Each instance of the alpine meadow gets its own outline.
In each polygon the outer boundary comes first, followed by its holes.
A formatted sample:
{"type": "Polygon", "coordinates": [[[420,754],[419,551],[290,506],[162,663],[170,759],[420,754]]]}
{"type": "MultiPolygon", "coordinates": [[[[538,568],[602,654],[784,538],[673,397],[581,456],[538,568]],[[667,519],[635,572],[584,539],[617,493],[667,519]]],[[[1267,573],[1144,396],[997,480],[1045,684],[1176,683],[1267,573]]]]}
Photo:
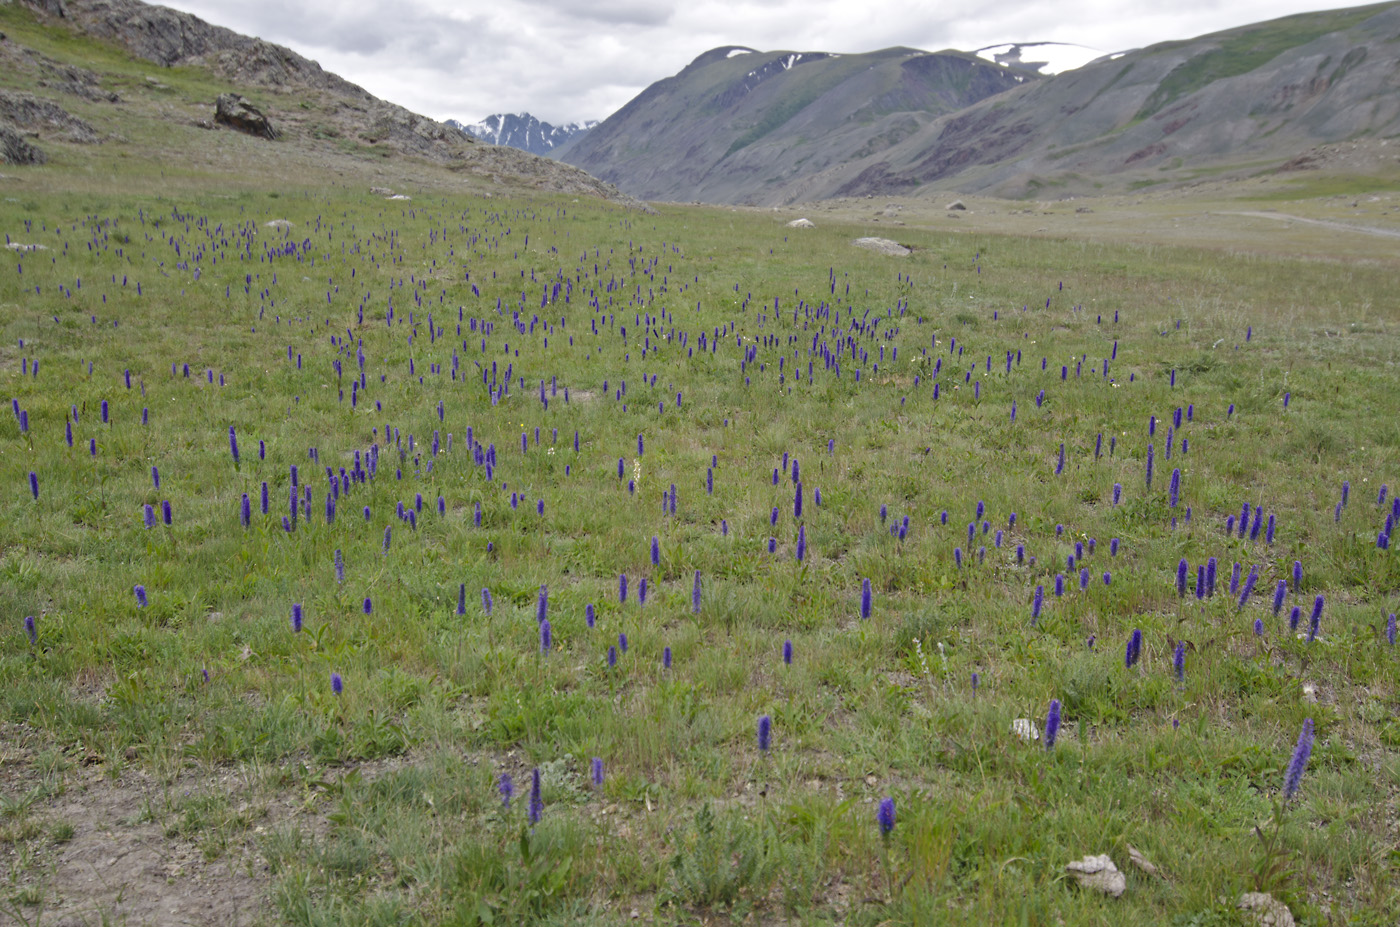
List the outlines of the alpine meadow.
{"type": "MultiPolygon", "coordinates": [[[[854,198],[777,209],[636,202],[568,167],[412,157],[334,128],[325,99],[243,89],[294,130],[280,142],[190,124],[230,82],[193,65],[164,68],[8,3],[2,31],[49,62],[81,62],[124,99],[62,98],[103,141],[43,141],[47,163],[5,167],[0,191],[0,790],[0,922],[22,924],[1171,924],[1393,924],[1400,905],[1400,559],[1400,303],[1400,175],[1394,167],[1206,178],[1191,186],[1060,201],[854,198]],[[852,245],[872,235],[896,239],[904,254],[852,245]]],[[[38,76],[15,66],[0,81],[7,94],[39,92],[38,76]]]]}

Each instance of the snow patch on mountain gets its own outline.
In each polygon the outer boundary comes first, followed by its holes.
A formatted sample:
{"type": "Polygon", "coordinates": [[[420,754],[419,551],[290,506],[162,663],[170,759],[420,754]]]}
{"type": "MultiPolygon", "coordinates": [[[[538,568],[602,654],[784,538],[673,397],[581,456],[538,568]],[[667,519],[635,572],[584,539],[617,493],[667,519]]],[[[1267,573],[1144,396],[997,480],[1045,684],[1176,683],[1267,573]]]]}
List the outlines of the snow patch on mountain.
{"type": "Polygon", "coordinates": [[[1104,56],[1103,51],[1072,43],[1046,42],[1031,42],[1027,43],[1005,43],[977,49],[973,54],[989,62],[1046,75],[1056,74],[1081,67],[1104,56]]]}
{"type": "Polygon", "coordinates": [[[448,124],[459,128],[484,142],[524,150],[536,154],[548,156],[567,142],[598,125],[598,120],[589,120],[557,126],[542,121],[527,113],[515,114],[494,114],[477,123],[464,124],[455,120],[447,120],[448,124]]]}

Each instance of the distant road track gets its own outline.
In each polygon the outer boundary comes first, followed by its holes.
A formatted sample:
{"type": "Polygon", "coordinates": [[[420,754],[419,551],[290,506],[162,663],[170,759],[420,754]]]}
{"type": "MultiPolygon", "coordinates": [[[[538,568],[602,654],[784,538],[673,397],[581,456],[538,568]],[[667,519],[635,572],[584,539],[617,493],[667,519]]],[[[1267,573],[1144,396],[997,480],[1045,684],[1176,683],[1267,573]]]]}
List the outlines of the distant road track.
{"type": "Polygon", "coordinates": [[[1274,212],[1252,211],[1218,213],[1222,215],[1233,215],[1302,223],[1315,225],[1335,230],[1351,232],[1388,238],[1400,238],[1400,230],[1395,230],[1353,225],[1335,221],[1315,219],[1274,212]]]}

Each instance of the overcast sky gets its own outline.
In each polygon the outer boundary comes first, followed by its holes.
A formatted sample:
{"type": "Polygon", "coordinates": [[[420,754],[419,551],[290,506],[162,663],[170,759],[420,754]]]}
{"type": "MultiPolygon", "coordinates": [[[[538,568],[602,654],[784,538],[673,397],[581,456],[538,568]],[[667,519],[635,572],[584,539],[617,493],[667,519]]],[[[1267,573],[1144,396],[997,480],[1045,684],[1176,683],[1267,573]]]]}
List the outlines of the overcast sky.
{"type": "Polygon", "coordinates": [[[240,0],[175,0],[166,4],[220,25],[287,46],[379,96],[431,117],[474,122],[496,112],[527,112],[554,124],[606,117],[655,81],[674,74],[705,50],[726,44],[760,49],[858,53],[902,44],[931,51],[952,47],[967,50],[1005,42],[1068,41],[1111,53],[1300,12],[1356,5],[1315,0],[1069,0],[1054,5],[1040,0],[963,3],[927,0],[707,0],[435,0],[240,0]]]}

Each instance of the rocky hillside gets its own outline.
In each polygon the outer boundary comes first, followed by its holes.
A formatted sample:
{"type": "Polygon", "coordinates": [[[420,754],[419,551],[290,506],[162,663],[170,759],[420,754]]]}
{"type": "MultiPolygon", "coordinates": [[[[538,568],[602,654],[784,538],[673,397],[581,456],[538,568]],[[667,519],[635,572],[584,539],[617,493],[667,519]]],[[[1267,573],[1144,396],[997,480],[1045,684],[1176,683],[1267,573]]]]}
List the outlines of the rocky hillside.
{"type": "Polygon", "coordinates": [[[658,81],[560,156],[646,198],[771,205],[854,195],[939,195],[950,190],[1014,196],[1060,196],[1119,190],[1300,165],[1315,147],[1360,137],[1400,136],[1400,4],[1386,4],[1300,15],[1100,58],[1084,67],[1045,77],[957,53],[928,54],[904,48],[857,56],[757,52],[736,46],[707,52],[674,77],[658,81]]]}
{"type": "MultiPolygon", "coordinates": [[[[991,192],[1007,196],[1081,194],[1109,188],[1125,189],[1299,165],[1312,148],[1351,139],[1400,136],[1400,4],[1381,5],[1292,16],[1185,41],[1167,42],[1107,59],[1038,82],[927,123],[920,131],[878,155],[850,160],[811,177],[801,196],[910,194],[928,188],[991,192]]],[[[767,192],[768,197],[792,196],[800,191],[792,186],[767,192]]]]}
{"type": "Polygon", "coordinates": [[[16,0],[0,5],[0,72],[0,149],[7,163],[39,162],[66,146],[100,142],[125,149],[125,154],[179,160],[181,152],[220,171],[229,153],[239,150],[250,167],[263,159],[348,166],[410,158],[503,183],[519,183],[531,188],[622,198],[616,189],[575,168],[512,149],[489,151],[464,132],[382,100],[289,49],[210,24],[189,14],[132,0],[16,0]],[[260,129],[221,117],[229,96],[237,97],[239,110],[267,121],[260,129]],[[236,128],[260,137],[258,144],[232,139],[212,147],[197,138],[202,133],[238,134],[236,128]],[[216,119],[215,98],[223,100],[216,119]]]}
{"type": "Polygon", "coordinates": [[[768,202],[769,191],[800,189],[805,178],[833,166],[873,156],[915,134],[940,115],[955,112],[988,97],[1041,79],[1033,74],[958,52],[931,54],[906,47],[864,54],[841,55],[822,52],[762,52],[737,45],[707,51],[676,75],[653,84],[615,114],[561,152],[559,156],[645,199],[768,202]]]}
{"type": "Polygon", "coordinates": [[[529,113],[513,114],[495,114],[478,123],[468,125],[449,119],[446,124],[459,129],[480,140],[491,144],[507,146],[544,156],[552,156],[567,143],[587,132],[599,123],[594,120],[557,126],[541,121],[529,113]]]}

